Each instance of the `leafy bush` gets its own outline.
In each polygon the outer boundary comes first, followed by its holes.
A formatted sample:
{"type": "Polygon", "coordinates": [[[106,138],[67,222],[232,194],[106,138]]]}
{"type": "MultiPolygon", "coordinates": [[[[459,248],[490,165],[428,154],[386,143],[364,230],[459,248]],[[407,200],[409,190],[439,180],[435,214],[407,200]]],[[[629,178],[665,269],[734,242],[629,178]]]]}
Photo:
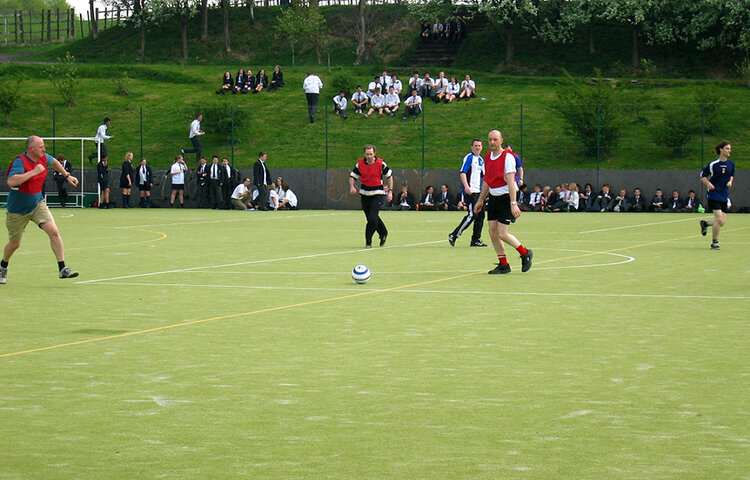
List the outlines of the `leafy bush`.
{"type": "Polygon", "coordinates": [[[124,71],[122,76],[114,78],[113,83],[115,87],[115,92],[117,95],[126,96],[130,95],[129,83],[130,81],[127,71],[124,71]]]}
{"type": "Polygon", "coordinates": [[[0,80],[0,113],[4,114],[6,118],[6,124],[10,126],[10,116],[12,112],[18,109],[21,97],[20,92],[21,78],[17,77],[15,80],[7,79],[0,80]]]}
{"type": "Polygon", "coordinates": [[[207,132],[219,134],[224,137],[227,143],[231,143],[232,137],[232,128],[234,125],[234,132],[235,144],[239,139],[240,132],[247,126],[248,110],[241,108],[233,108],[232,104],[225,102],[218,105],[214,105],[202,108],[196,107],[190,110],[188,115],[192,116],[199,112],[203,113],[203,120],[201,124],[201,129],[207,132]]]}
{"type": "Polygon", "coordinates": [[[739,75],[741,80],[745,83],[746,86],[750,87],[750,57],[745,57],[741,62],[736,65],[737,71],[739,75]]]}
{"type": "Polygon", "coordinates": [[[78,72],[75,58],[67,52],[65,58],[58,58],[58,63],[49,65],[44,68],[44,71],[51,83],[57,88],[61,95],[65,106],[71,107],[75,106],[75,97],[77,88],[79,83],[78,72]]]}
{"type": "Polygon", "coordinates": [[[334,92],[338,93],[345,90],[348,98],[352,94],[355,88],[351,74],[349,72],[339,71],[334,74],[334,75],[330,83],[334,92]]]}
{"type": "Polygon", "coordinates": [[[703,121],[705,133],[717,133],[721,128],[719,123],[721,104],[725,99],[718,94],[715,90],[705,85],[697,89],[694,97],[699,106],[698,115],[699,115],[697,125],[701,125],[700,111],[701,107],[703,111],[703,121]]]}
{"type": "Polygon", "coordinates": [[[556,99],[549,108],[566,122],[568,132],[579,141],[585,154],[594,159],[597,155],[597,137],[600,151],[603,156],[609,155],[620,138],[620,132],[624,121],[622,113],[617,104],[621,103],[622,93],[610,82],[602,78],[600,69],[595,69],[591,85],[577,81],[564,69],[564,77],[556,93],[556,99]]]}
{"type": "Polygon", "coordinates": [[[671,149],[673,154],[678,155],[684,152],[684,148],[695,130],[695,109],[689,106],[680,105],[678,106],[665,106],[664,111],[664,121],[661,128],[656,129],[654,137],[657,142],[662,144],[671,149]]]}

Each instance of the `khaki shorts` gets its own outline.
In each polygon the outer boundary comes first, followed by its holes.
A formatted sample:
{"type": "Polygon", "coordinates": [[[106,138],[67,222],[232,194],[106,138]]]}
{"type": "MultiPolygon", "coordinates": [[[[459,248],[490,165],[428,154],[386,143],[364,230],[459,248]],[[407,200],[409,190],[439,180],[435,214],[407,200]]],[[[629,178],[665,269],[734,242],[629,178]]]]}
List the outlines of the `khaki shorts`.
{"type": "Polygon", "coordinates": [[[35,222],[41,229],[41,225],[48,222],[54,222],[54,219],[45,201],[42,199],[33,211],[27,214],[19,214],[6,212],[6,224],[11,242],[20,242],[26,227],[29,221],[35,222]]]}

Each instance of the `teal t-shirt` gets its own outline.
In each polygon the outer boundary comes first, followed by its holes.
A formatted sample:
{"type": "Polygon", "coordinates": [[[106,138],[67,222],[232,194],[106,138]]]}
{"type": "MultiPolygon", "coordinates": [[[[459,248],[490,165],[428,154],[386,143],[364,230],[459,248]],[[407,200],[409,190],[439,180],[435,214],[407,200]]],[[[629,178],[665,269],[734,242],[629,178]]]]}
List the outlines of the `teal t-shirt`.
{"type": "MultiPolygon", "coordinates": [[[[19,191],[17,187],[12,187],[8,195],[7,208],[8,213],[26,214],[30,213],[44,198],[41,192],[35,193],[24,193],[19,191]]],[[[24,173],[23,159],[19,156],[13,162],[8,174],[8,178],[15,175],[24,173]]],[[[54,157],[45,153],[48,167],[53,164],[54,157]]]]}

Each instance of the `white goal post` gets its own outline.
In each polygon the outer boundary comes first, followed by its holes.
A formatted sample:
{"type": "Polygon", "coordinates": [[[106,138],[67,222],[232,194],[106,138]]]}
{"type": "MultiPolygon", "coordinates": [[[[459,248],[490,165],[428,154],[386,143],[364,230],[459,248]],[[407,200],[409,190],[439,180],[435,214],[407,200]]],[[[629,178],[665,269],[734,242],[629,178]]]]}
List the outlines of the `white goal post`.
{"type": "MultiPolygon", "coordinates": [[[[79,182],[78,189],[76,193],[80,198],[80,202],[76,200],[76,207],[84,208],[84,201],[86,194],[97,195],[97,200],[99,197],[99,186],[97,181],[97,192],[85,192],[85,160],[86,156],[85,151],[85,141],[95,142],[95,137],[50,137],[40,136],[45,142],[50,141],[80,141],[80,168],[81,172],[78,178],[79,182]]],[[[20,153],[25,151],[25,143],[28,137],[0,137],[0,141],[19,141],[24,142],[19,149],[20,153]]],[[[101,147],[99,143],[96,143],[97,157],[101,159],[101,147]]],[[[48,149],[51,147],[48,142],[44,145],[48,149]]]]}

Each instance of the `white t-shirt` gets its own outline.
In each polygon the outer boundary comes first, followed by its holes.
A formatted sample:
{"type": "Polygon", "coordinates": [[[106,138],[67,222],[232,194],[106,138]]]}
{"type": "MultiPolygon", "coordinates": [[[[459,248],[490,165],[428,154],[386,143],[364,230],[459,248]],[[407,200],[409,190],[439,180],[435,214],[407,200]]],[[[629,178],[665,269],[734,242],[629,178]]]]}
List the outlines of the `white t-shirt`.
{"type": "MultiPolygon", "coordinates": [[[[516,173],[516,163],[514,155],[509,152],[505,154],[504,163],[504,175],[511,172],[516,173]]],[[[494,196],[498,196],[510,193],[509,192],[509,188],[507,184],[503,186],[495,188],[490,188],[490,194],[494,196]]],[[[490,160],[494,161],[499,159],[502,152],[499,155],[495,156],[494,153],[490,153],[490,160]]],[[[485,170],[487,167],[485,164],[485,170]]]]}
{"type": "Polygon", "coordinates": [[[182,164],[176,162],[172,164],[170,171],[172,175],[172,184],[184,184],[184,169],[182,164]]]}
{"type": "Polygon", "coordinates": [[[233,199],[241,200],[243,196],[245,196],[249,190],[247,186],[245,186],[244,182],[239,184],[235,187],[235,188],[231,196],[232,200],[233,199]]]}
{"type": "Polygon", "coordinates": [[[269,191],[269,205],[273,208],[278,208],[279,202],[279,198],[278,194],[275,189],[273,189],[269,191]]]}
{"type": "Polygon", "coordinates": [[[399,104],[400,102],[400,98],[396,93],[392,94],[388,93],[390,94],[385,95],[385,101],[386,105],[390,106],[394,106],[399,104]]]}
{"type": "Polygon", "coordinates": [[[303,88],[306,93],[319,93],[321,88],[324,86],[321,80],[318,76],[313,74],[306,77],[303,82],[303,88]]]}

